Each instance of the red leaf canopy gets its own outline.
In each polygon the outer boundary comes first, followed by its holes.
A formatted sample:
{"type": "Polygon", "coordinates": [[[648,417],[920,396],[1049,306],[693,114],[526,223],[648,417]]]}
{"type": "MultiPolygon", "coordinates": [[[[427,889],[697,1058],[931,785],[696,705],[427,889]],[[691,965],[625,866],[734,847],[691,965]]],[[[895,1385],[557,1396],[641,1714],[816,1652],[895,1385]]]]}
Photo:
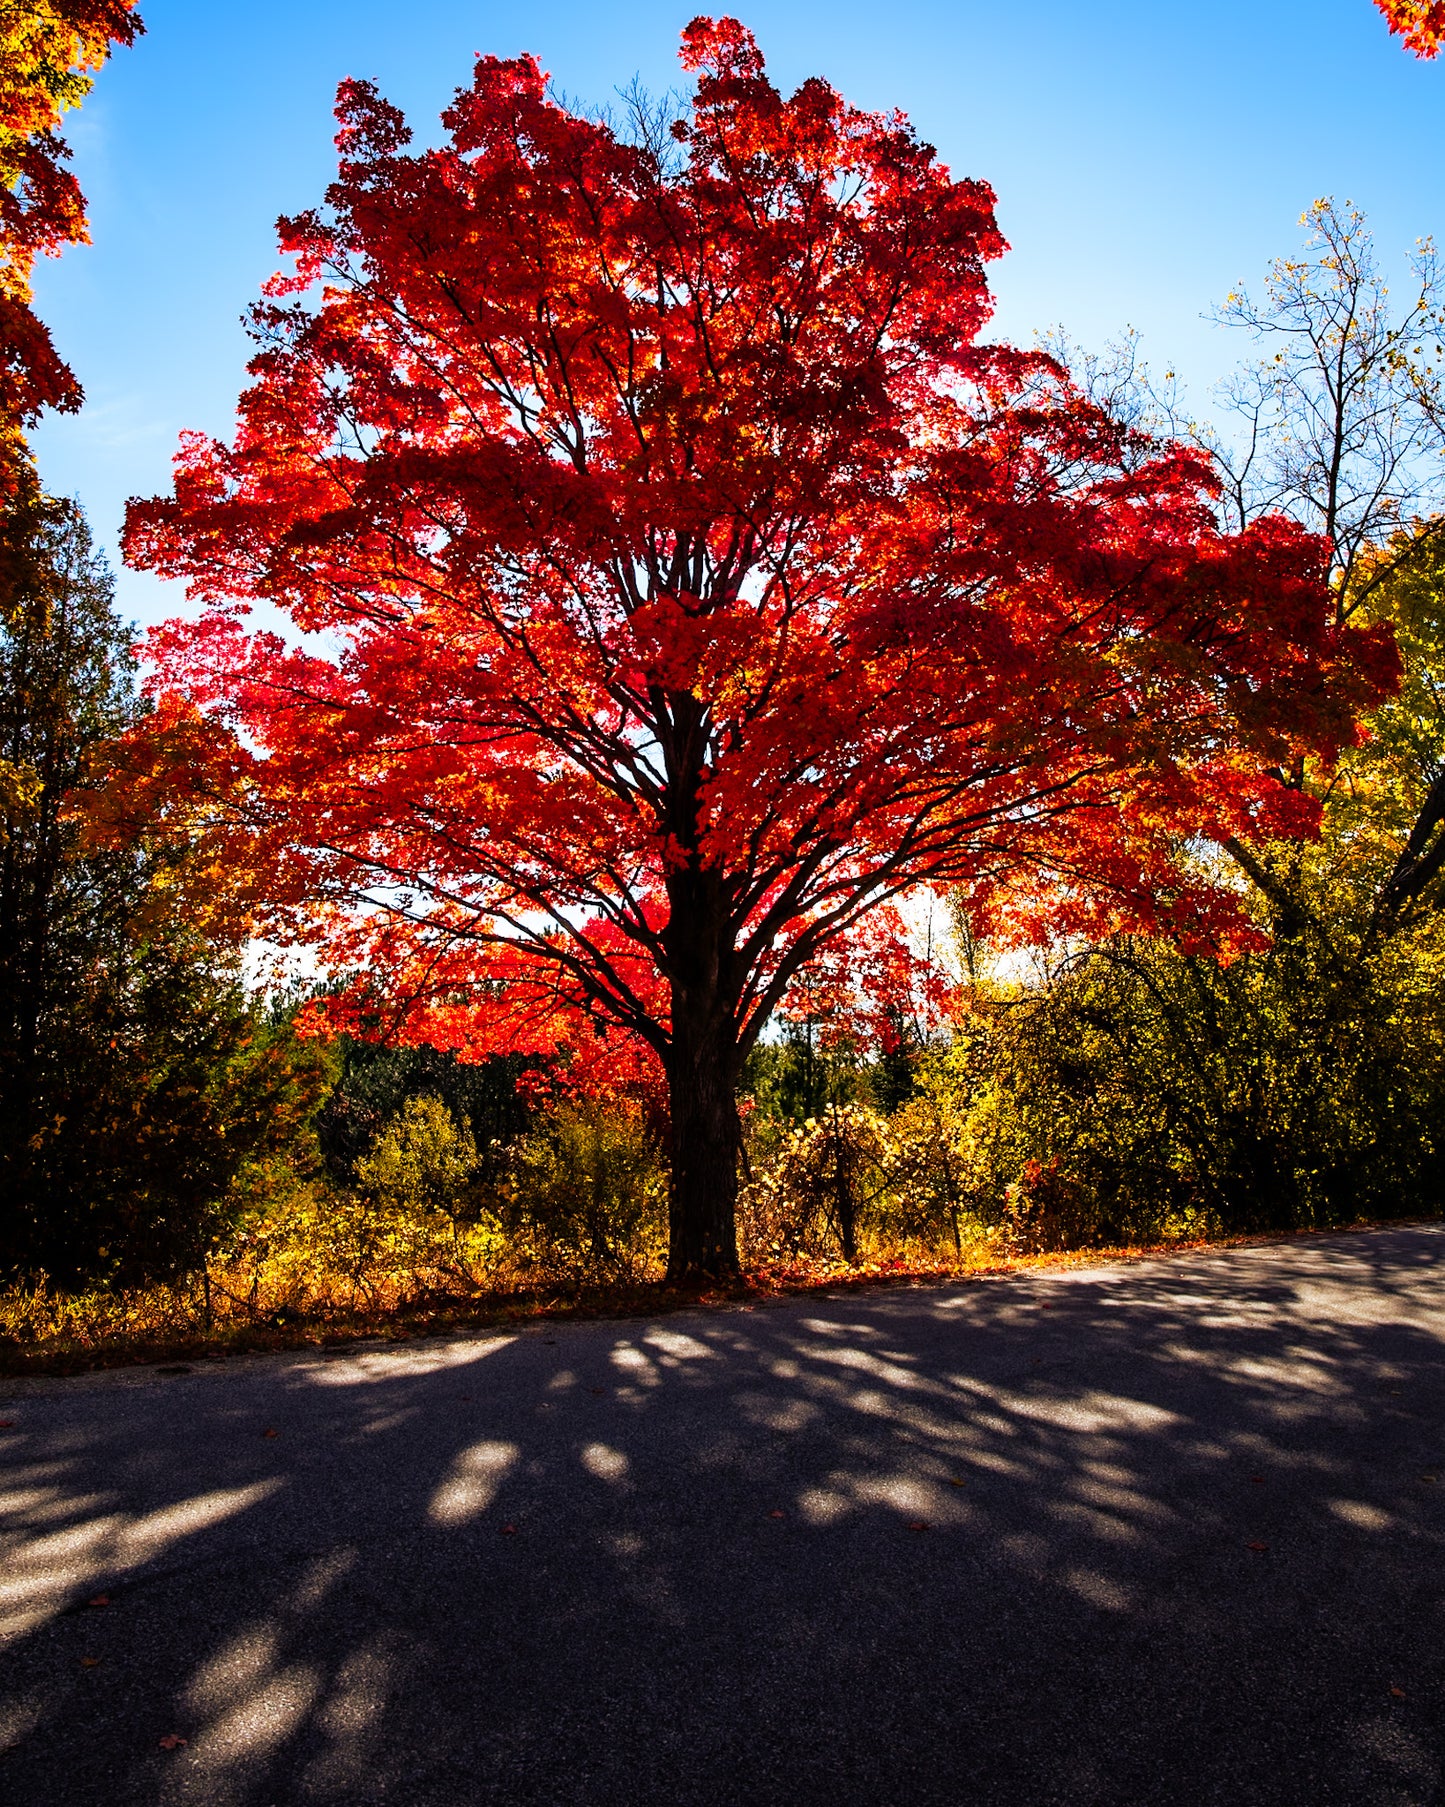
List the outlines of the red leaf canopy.
{"type": "Polygon", "coordinates": [[[362,81],[340,89],[340,172],[324,210],[282,224],[296,273],[272,281],[233,444],[187,440],[171,497],[131,505],[126,553],[132,564],[187,577],[208,611],[156,636],[161,688],[231,725],[235,737],[199,777],[225,798],[281,901],[332,900],[331,954],[395,1000],[406,1033],[470,1048],[545,1043],[562,1003],[635,1031],[669,1067],[711,1035],[733,1068],[798,970],[875,905],[922,883],[965,886],[979,915],[1008,908],[1079,926],[1111,914],[1182,922],[1219,908],[1176,865],[1181,838],[1305,831],[1307,805],[1267,770],[1342,739],[1383,649],[1330,627],[1322,546],[1280,519],[1230,537],[1215,524],[1210,471],[1185,449],[1142,442],[1081,397],[1048,359],[979,342],[991,308],[983,269],[1004,250],[986,185],[954,179],[902,118],[859,112],[816,79],[781,97],[742,26],[698,19],[683,36],[696,93],[684,119],[622,130],[559,105],[533,59],[483,59],[445,117],[446,143],[417,153],[400,114],[362,81]],[[300,634],[245,633],[241,617],[255,600],[282,608],[300,634]]]}

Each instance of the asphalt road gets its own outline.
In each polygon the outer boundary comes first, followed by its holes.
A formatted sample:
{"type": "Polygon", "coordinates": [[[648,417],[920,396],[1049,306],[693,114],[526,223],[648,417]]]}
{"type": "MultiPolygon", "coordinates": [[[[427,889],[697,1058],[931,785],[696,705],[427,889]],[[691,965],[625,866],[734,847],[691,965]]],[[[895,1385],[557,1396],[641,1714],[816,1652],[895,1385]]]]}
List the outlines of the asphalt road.
{"type": "Polygon", "coordinates": [[[0,1382],[0,1562],[0,1800],[30,1807],[397,1802],[409,1807],[812,1804],[1349,1803],[1445,1802],[1445,1227],[1429,1225],[1131,1266],[897,1290],[357,1351],[230,1359],[171,1376],[150,1368],[60,1381],[0,1382]]]}

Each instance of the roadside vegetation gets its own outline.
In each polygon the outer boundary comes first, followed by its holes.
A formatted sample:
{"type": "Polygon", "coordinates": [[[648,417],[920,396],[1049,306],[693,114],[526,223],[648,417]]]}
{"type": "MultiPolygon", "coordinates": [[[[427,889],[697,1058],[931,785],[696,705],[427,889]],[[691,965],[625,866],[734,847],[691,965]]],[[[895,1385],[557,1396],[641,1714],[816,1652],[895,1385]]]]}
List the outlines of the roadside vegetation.
{"type": "MultiPolygon", "coordinates": [[[[636,471],[636,508],[674,509],[638,532],[672,548],[603,624],[565,612],[627,561],[567,544],[581,506],[555,468],[537,483],[525,534],[511,487],[447,469],[452,504],[486,515],[460,577],[405,565],[432,556],[438,515],[401,539],[414,444],[376,478],[378,521],[363,535],[291,469],[265,469],[265,484],[294,485],[316,518],[279,528],[249,501],[241,453],[212,445],[176,495],[137,508],[131,550],[213,595],[210,560],[286,593],[308,629],[370,582],[383,597],[344,682],[365,667],[391,688],[343,696],[340,670],[230,636],[224,617],[165,630],[142,665],[77,505],[46,495],[23,432],[74,381],[42,343],[49,389],[0,424],[0,1364],[16,1370],[493,1323],[558,1310],[649,1311],[672,1300],[974,1271],[1439,1213],[1445,1200],[1445,292],[1431,248],[1393,299],[1358,214],[1319,201],[1304,217],[1306,243],[1220,316],[1259,354],[1225,387],[1206,426],[1128,345],[1082,357],[1061,337],[978,379],[977,409],[943,465],[920,478],[890,411],[850,427],[852,457],[868,432],[878,462],[847,503],[829,486],[845,461],[830,416],[794,458],[758,474],[747,451],[820,408],[832,340],[778,351],[800,388],[785,405],[738,367],[718,393],[762,411],[737,444],[674,397],[658,445],[699,434],[730,509],[736,483],[754,482],[819,518],[787,534],[818,621],[752,602],[724,526],[679,527],[685,504],[636,471]],[[1040,514],[998,475],[1027,445],[1049,469],[1055,545],[1032,599],[1014,574],[1040,514]],[[964,518],[1014,536],[997,568],[936,574],[964,518]],[[893,600],[868,601],[881,557],[907,594],[912,695],[899,693],[893,600]],[[753,681],[748,658],[789,673],[725,732],[705,719],[753,681]],[[274,942],[289,939],[321,978],[262,978],[274,942]],[[950,608],[995,610],[976,648],[937,625],[950,608]],[[850,659],[856,720],[826,698],[827,658],[850,659]],[[1127,588],[1139,602],[1086,659],[1077,650],[1127,588]],[[884,466],[914,512],[901,530],[872,490],[884,466]],[[398,628],[397,593],[447,592],[398,628]],[[463,670],[479,690],[424,718],[463,670]],[[707,788],[738,747],[725,811],[707,788]],[[956,723],[938,728],[958,686],[975,685],[956,723]],[[652,793],[685,740],[693,761],[652,793]]],[[[721,206],[710,158],[751,106],[792,155],[754,45],[732,22],[688,28],[695,113],[670,136],[640,109],[632,140],[579,121],[521,67],[479,64],[471,129],[485,137],[491,83],[528,87],[528,103],[569,144],[605,143],[611,180],[640,182],[647,205],[721,206]]],[[[911,140],[828,97],[837,156],[918,183],[912,203],[961,257],[954,290],[936,273],[917,278],[919,368],[979,319],[992,226],[911,140]]],[[[347,88],[349,181],[371,198],[413,175],[395,117],[361,84],[347,88]]],[[[317,315],[261,309],[262,383],[246,406],[291,406],[317,315]]],[[[119,0],[65,52],[81,74],[139,28],[119,0]]],[[[346,250],[308,217],[288,228],[303,265],[346,250]]],[[[25,247],[12,252],[12,301],[30,320],[25,247]]],[[[899,276],[896,246],[872,244],[880,295],[899,276]]],[[[349,308],[394,318],[353,270],[349,308]]],[[[718,246],[748,237],[754,212],[714,221],[718,246]]],[[[290,455],[284,434],[253,434],[246,458],[290,455]]],[[[77,189],[54,238],[84,227],[77,189]]]]}

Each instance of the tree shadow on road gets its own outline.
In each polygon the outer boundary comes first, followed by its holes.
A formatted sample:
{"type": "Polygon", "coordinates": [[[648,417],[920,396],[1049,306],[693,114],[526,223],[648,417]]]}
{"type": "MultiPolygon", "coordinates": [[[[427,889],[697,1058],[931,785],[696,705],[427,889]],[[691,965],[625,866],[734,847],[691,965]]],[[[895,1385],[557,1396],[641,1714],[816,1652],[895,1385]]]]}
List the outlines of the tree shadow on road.
{"type": "Polygon", "coordinates": [[[0,1787],[17,1802],[279,1807],[280,1803],[1142,1802],[1423,1803],[1440,1798],[1445,1566],[1445,1233],[1429,1227],[1145,1265],[800,1301],[329,1357],[268,1357],[180,1376],[27,1383],[5,1410],[6,1644],[0,1787]]]}

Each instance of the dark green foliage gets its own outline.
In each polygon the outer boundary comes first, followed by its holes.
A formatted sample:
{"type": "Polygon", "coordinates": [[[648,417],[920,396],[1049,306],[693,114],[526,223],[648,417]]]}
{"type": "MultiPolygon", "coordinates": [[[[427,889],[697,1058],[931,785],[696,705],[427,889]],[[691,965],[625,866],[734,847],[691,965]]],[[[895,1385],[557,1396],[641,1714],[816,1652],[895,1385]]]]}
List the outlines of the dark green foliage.
{"type": "Polygon", "coordinates": [[[878,1109],[890,1115],[914,1097],[917,1089],[919,1064],[924,1050],[916,1035],[898,1033],[890,1037],[886,1046],[880,1049],[866,1070],[869,1093],[878,1109]]]}
{"type": "Polygon", "coordinates": [[[188,950],[152,946],[140,948],[130,962],[92,975],[92,984],[67,1021],[46,1034],[34,1094],[34,1128],[23,1156],[3,1162],[9,1265],[46,1271],[58,1284],[100,1277],[126,1285],[193,1271],[246,1211],[246,1168],[282,1146],[298,1143],[320,1091],[321,1073],[313,1052],[265,1023],[235,983],[214,974],[188,950]]]}
{"type": "Polygon", "coordinates": [[[495,1056],[472,1064],[430,1047],[394,1048],[343,1037],[338,1044],[339,1074],[317,1118],[317,1132],[327,1175],[340,1187],[354,1183],[356,1166],[370,1151],[387,1125],[400,1117],[410,1100],[438,1098],[474,1140],[484,1170],[493,1146],[507,1144],[527,1130],[533,1107],[518,1085],[524,1074],[536,1070],[537,1061],[522,1056],[495,1056]]]}
{"type": "Polygon", "coordinates": [[[854,1097],[857,1079],[851,1062],[818,1047],[812,1022],[789,1024],[779,1037],[756,1043],[746,1059],[740,1085],[741,1092],[752,1100],[759,1115],[773,1121],[800,1124],[819,1115],[830,1104],[854,1097]]]}
{"type": "Polygon", "coordinates": [[[739,1089],[762,1119],[799,1126],[831,1109],[854,1103],[868,1103],[889,1115],[913,1096],[922,1049],[907,1027],[888,1037],[886,1045],[866,1050],[847,1038],[823,1038],[812,1018],[786,1025],[779,1036],[756,1043],[746,1059],[739,1089]]]}
{"type": "Polygon", "coordinates": [[[189,853],[185,844],[149,839],[142,829],[122,844],[90,845],[82,806],[88,790],[105,782],[107,748],[142,715],[126,633],[114,612],[110,576],[92,552],[83,518],[69,505],[28,496],[6,522],[8,613],[0,630],[0,751],[9,777],[0,824],[0,1272],[45,1272],[59,1285],[97,1278],[134,1282],[192,1269],[245,1206],[244,1170],[294,1137],[314,1106],[319,1085],[316,1056],[259,1016],[242,991],[236,949],[210,946],[176,901],[186,890],[174,882],[189,853]]]}

